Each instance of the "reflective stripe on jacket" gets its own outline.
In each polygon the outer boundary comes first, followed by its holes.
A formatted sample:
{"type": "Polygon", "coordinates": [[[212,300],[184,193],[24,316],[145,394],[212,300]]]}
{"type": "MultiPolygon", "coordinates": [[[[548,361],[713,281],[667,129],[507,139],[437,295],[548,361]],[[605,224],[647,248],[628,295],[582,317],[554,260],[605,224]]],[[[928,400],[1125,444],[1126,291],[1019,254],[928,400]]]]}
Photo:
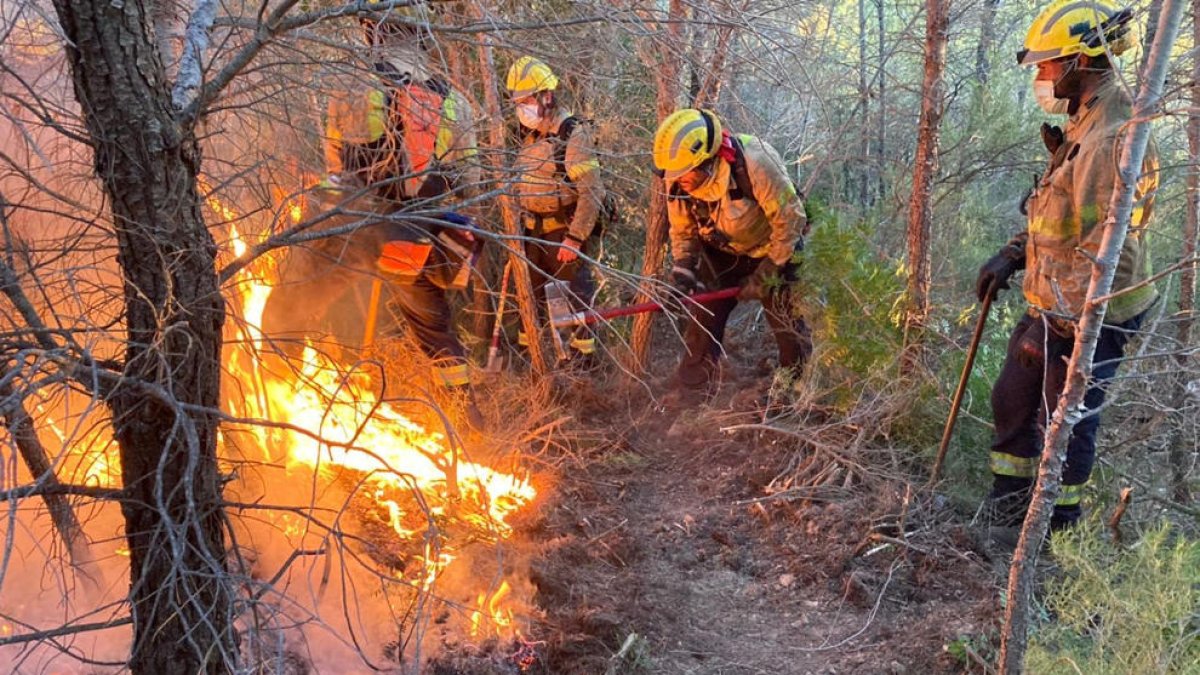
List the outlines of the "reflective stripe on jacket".
{"type": "MultiPolygon", "coordinates": [[[[1076,319],[1081,312],[1092,272],[1092,259],[1097,254],[1103,235],[1103,226],[1113,192],[1119,184],[1118,165],[1125,126],[1132,117],[1132,102],[1115,80],[1108,82],[1069,120],[1063,141],[1029,201],[1026,252],[1026,273],[1022,289],[1030,306],[1055,315],[1076,319]]],[[[1130,229],[1122,249],[1112,290],[1127,289],[1150,277],[1151,270],[1146,237],[1159,180],[1157,151],[1153,141],[1148,145],[1136,191],[1130,229]]],[[[1159,296],[1154,286],[1149,284],[1111,299],[1106,314],[1106,323],[1121,323],[1148,309],[1159,296]]]]}
{"type": "MultiPolygon", "coordinates": [[[[731,199],[738,194],[731,177],[729,188],[718,202],[705,205],[703,210],[709,211],[713,232],[703,239],[713,246],[713,235],[721,241],[718,247],[730,253],[757,258],[768,257],[780,266],[790,259],[797,244],[808,228],[804,206],[785,170],[783,161],[774,149],[756,137],[740,135],[748,175],[754,195],[740,195],[741,199],[731,199]]],[[[673,257],[676,261],[688,258],[697,259],[702,241],[702,228],[709,224],[697,223],[695,214],[702,209],[693,209],[690,196],[678,189],[672,190],[673,183],[668,185],[668,191],[674,193],[667,206],[673,257]]]]}
{"type": "Polygon", "coordinates": [[[340,90],[330,99],[327,109],[325,155],[327,171],[336,175],[348,170],[365,173],[366,181],[372,183],[407,175],[400,193],[405,197],[417,196],[431,171],[444,174],[450,185],[459,187],[476,184],[481,176],[477,160],[476,136],[472,108],[460,92],[451,89],[445,96],[418,82],[388,88],[371,87],[365,84],[340,90]],[[346,146],[358,146],[365,149],[359,156],[369,159],[370,166],[345,166],[346,146]]]}

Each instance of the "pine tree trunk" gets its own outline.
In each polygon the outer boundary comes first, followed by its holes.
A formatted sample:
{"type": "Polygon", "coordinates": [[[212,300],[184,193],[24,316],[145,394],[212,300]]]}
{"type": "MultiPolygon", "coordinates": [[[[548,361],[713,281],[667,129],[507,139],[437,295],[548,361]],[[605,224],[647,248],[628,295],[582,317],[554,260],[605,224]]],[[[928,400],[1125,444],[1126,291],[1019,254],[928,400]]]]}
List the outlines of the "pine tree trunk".
{"type": "MultiPolygon", "coordinates": [[[[506,244],[511,265],[513,286],[524,332],[529,336],[528,350],[534,373],[543,375],[548,370],[545,356],[542,351],[536,301],[532,288],[530,271],[525,259],[523,243],[511,238],[506,244]]],[[[499,92],[492,47],[491,36],[482,32],[479,37],[479,50],[480,68],[488,122],[490,153],[492,167],[496,175],[503,179],[505,170],[503,159],[506,155],[505,124],[499,100],[499,92]]],[[[513,238],[523,236],[521,224],[511,196],[506,194],[500,197],[501,210],[506,234],[513,238]]]]}
{"type": "MultiPolygon", "coordinates": [[[[868,55],[867,32],[867,13],[866,0],[858,0],[857,8],[858,16],[858,62],[857,67],[859,95],[861,103],[861,108],[865,113],[870,111],[869,99],[870,95],[870,87],[867,77],[867,61],[868,55]]],[[[869,133],[862,133],[860,140],[860,157],[863,170],[859,180],[859,204],[865,207],[868,203],[871,183],[870,160],[871,153],[869,133]]],[[[865,120],[869,115],[864,115],[865,120]]]]}
{"type": "MultiPolygon", "coordinates": [[[[725,66],[734,32],[732,25],[725,25],[718,28],[715,45],[712,50],[706,53],[703,61],[697,60],[696,63],[704,63],[705,67],[704,77],[692,100],[692,106],[699,108],[710,108],[715,107],[719,99],[724,77],[725,66]]],[[[732,7],[732,2],[710,3],[710,6],[714,11],[718,6],[732,16],[736,16],[742,11],[732,7]]]]}
{"type": "Polygon", "coordinates": [[[193,130],[177,125],[157,48],[148,30],[147,5],[141,0],[54,0],[67,41],[70,70],[95,155],[95,170],[108,196],[124,281],[126,344],[124,378],[109,398],[120,454],[126,499],[122,504],[130,561],[134,638],[130,666],[134,673],[223,673],[235,668],[237,649],[231,613],[234,593],[227,575],[220,478],[216,460],[217,418],[203,411],[217,411],[224,307],[215,268],[216,248],[203,220],[196,180],[201,157],[193,130]]]}
{"type": "MultiPolygon", "coordinates": [[[[641,273],[643,277],[652,278],[657,276],[663,267],[668,232],[665,185],[661,179],[652,180],[650,204],[648,214],[644,256],[641,273]]],[[[679,92],[679,63],[670,54],[664,55],[657,51],[647,50],[643,60],[647,60],[652,55],[658,57],[657,63],[647,63],[648,67],[655,69],[657,92],[657,118],[660,122],[676,109],[679,92]]],[[[644,313],[636,316],[633,323],[631,339],[632,359],[632,371],[639,373],[644,372],[649,364],[649,355],[652,344],[652,332],[655,313],[644,313]]],[[[678,19],[684,15],[684,6],[682,0],[669,0],[666,44],[681,44],[682,32],[678,19]]],[[[642,282],[638,299],[639,304],[652,298],[653,286],[650,282],[642,282]]]]}
{"type": "Polygon", "coordinates": [[[980,34],[976,52],[976,76],[981,85],[986,85],[989,79],[991,66],[990,55],[994,39],[995,25],[995,16],[1001,4],[1001,0],[986,0],[981,9],[980,26],[980,34]]]}
{"type": "Polygon", "coordinates": [[[1067,444],[1073,427],[1087,412],[1083,405],[1095,349],[1105,317],[1107,302],[1103,299],[1110,291],[1131,218],[1134,193],[1148,142],[1150,129],[1149,120],[1158,103],[1183,7],[1182,0],[1165,0],[1153,44],[1143,72],[1144,76],[1119,160],[1119,188],[1114,191],[1108,208],[1103,237],[1092,272],[1062,395],[1045,434],[1037,481],[1009,574],[1005,622],[1002,634],[999,671],[1007,675],[1017,675],[1022,672],[1027,647],[1029,612],[1033,591],[1036,559],[1047,534],[1051,515],[1059,490],[1067,444]]]}
{"type": "MultiPolygon", "coordinates": [[[[1191,106],[1187,122],[1188,158],[1186,216],[1183,238],[1182,261],[1196,257],[1200,216],[1200,56],[1193,54],[1191,94],[1191,106]]],[[[1188,396],[1186,374],[1193,371],[1189,362],[1193,359],[1183,352],[1192,344],[1195,316],[1196,280],[1197,264],[1189,263],[1181,270],[1178,308],[1177,347],[1180,351],[1175,357],[1179,366],[1175,378],[1174,409],[1179,410],[1185,409],[1188,396]]],[[[1189,470],[1194,460],[1195,449],[1184,438],[1180,428],[1173,432],[1169,448],[1172,497],[1181,504],[1190,504],[1189,470]]],[[[1193,0],[1193,40],[1200,37],[1200,0],[1193,0]]]]}
{"type": "Polygon", "coordinates": [[[876,189],[878,198],[882,200],[886,197],[886,179],[885,175],[886,161],[886,121],[887,117],[886,98],[887,74],[885,70],[886,57],[885,40],[885,34],[886,24],[885,19],[884,0],[876,0],[876,10],[878,43],[877,48],[878,114],[875,146],[877,185],[876,189]]]}
{"type": "Polygon", "coordinates": [[[38,437],[34,418],[28,414],[22,399],[6,381],[7,370],[0,366],[0,401],[7,401],[6,405],[0,406],[0,420],[8,430],[35,484],[51,490],[42,496],[51,520],[60,536],[73,566],[86,572],[82,577],[85,581],[91,580],[89,567],[92,562],[86,540],[79,520],[66,496],[51,492],[60,484],[49,455],[38,437]]]}
{"type": "Polygon", "coordinates": [[[938,167],[938,143],[943,110],[945,58],[949,21],[950,0],[926,0],[927,27],[922,103],[920,115],[912,193],[909,205],[907,237],[909,274],[907,285],[908,299],[907,324],[910,330],[919,330],[924,324],[928,314],[931,277],[930,242],[932,213],[932,193],[938,167]]]}

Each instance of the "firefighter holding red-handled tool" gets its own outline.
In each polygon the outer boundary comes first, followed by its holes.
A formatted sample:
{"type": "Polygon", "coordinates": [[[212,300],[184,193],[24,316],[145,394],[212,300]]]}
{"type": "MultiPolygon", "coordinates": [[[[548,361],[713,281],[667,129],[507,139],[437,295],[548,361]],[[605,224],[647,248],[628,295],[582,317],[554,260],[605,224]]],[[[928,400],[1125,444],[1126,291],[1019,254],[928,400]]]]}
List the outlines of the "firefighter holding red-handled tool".
{"type": "Polygon", "coordinates": [[[709,110],[689,108],[676,111],[661,122],[654,137],[653,155],[656,168],[664,174],[668,192],[668,214],[673,262],[671,281],[685,296],[706,288],[741,287],[738,295],[711,300],[692,312],[684,336],[686,352],[675,374],[672,397],[684,405],[695,404],[712,394],[726,322],[739,300],[760,300],[777,342],[781,367],[798,374],[812,353],[810,329],[794,309],[792,284],[796,279],[808,224],[804,206],[776,151],[757,137],[725,131],[718,116],[709,110]]]}

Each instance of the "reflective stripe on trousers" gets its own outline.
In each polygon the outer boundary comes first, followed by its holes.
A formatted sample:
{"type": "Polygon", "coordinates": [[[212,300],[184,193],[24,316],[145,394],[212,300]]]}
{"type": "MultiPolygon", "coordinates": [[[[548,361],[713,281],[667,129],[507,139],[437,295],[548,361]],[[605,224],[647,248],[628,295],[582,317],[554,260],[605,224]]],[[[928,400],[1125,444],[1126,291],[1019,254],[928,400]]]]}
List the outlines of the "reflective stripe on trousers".
{"type": "Polygon", "coordinates": [[[442,385],[447,388],[451,388],[464,386],[470,384],[469,368],[466,362],[456,361],[455,362],[439,363],[434,367],[442,385]]]}

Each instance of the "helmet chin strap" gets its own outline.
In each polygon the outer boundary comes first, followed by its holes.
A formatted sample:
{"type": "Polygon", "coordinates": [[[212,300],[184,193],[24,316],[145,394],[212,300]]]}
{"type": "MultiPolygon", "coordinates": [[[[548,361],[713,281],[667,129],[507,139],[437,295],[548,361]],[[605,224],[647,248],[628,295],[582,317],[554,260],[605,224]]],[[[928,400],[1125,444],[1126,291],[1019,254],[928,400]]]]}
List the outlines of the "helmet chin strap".
{"type": "Polygon", "coordinates": [[[1068,108],[1068,114],[1074,115],[1081,104],[1081,93],[1079,85],[1080,73],[1086,70],[1079,66],[1081,55],[1077,53],[1066,65],[1062,73],[1054,82],[1054,93],[1057,98],[1066,99],[1070,102],[1068,108]]]}
{"type": "MultiPolygon", "coordinates": [[[[1089,65],[1084,65],[1084,55],[1078,53],[1063,74],[1055,81],[1055,95],[1070,100],[1069,114],[1074,115],[1087,99],[1095,90],[1102,79],[1111,75],[1113,71],[1111,67],[1096,67],[1089,65]],[[1060,86],[1063,91],[1059,92],[1060,86]]],[[[1089,57],[1088,64],[1092,63],[1089,57]]]]}
{"type": "Polygon", "coordinates": [[[557,109],[557,98],[553,91],[539,92],[536,96],[539,114],[539,132],[545,132],[549,131],[553,124],[557,109]]]}

